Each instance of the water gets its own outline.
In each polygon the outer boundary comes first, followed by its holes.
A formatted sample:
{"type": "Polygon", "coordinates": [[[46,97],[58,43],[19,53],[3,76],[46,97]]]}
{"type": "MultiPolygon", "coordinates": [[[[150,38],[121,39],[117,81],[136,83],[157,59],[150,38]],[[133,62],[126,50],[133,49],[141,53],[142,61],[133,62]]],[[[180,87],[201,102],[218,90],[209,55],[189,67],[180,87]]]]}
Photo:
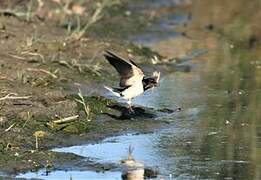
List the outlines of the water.
{"type": "MultiPolygon", "coordinates": [[[[89,157],[93,160],[102,163],[119,163],[120,160],[126,158],[129,145],[134,146],[134,151],[133,155],[136,160],[143,163],[147,166],[158,167],[160,171],[160,176],[165,177],[171,176],[178,179],[189,179],[196,178],[211,179],[216,178],[239,179],[255,179],[260,169],[260,161],[258,161],[260,149],[260,122],[258,121],[259,113],[255,109],[260,106],[260,89],[254,88],[257,84],[254,80],[252,86],[248,83],[255,72],[254,69],[249,62],[245,61],[245,54],[242,59],[237,53],[237,61],[241,62],[248,71],[232,72],[221,67],[217,68],[216,63],[221,63],[220,56],[218,62],[214,59],[210,62],[203,64],[201,68],[189,73],[176,73],[166,76],[162,79],[160,87],[134,101],[138,104],[145,104],[152,107],[170,107],[182,106],[183,110],[172,122],[176,122],[167,129],[161,130],[151,134],[131,134],[109,138],[98,144],[85,145],[54,149],[54,151],[63,152],[71,152],[85,157],[89,157]],[[238,76],[247,76],[247,78],[238,78],[238,76]],[[154,98],[147,98],[148,94],[154,98]],[[205,72],[205,66],[209,69],[205,72]],[[237,81],[232,77],[237,77],[237,81]]],[[[51,173],[50,177],[75,175],[79,180],[81,177],[99,178],[99,177],[116,179],[120,177],[121,172],[106,172],[105,174],[85,171],[78,174],[73,171],[67,172],[55,171],[51,173]]],[[[37,174],[28,173],[25,177],[38,177],[41,172],[37,174]]],[[[237,68],[232,65],[231,69],[237,68]]]]}
{"type": "Polygon", "coordinates": [[[82,146],[74,146],[67,148],[62,148],[54,149],[54,151],[59,152],[72,152],[79,155],[86,157],[90,157],[98,162],[103,163],[119,163],[123,159],[127,157],[128,151],[129,146],[132,145],[135,150],[133,153],[133,156],[143,162],[147,162],[151,165],[157,165],[158,163],[157,161],[158,159],[154,157],[153,146],[152,142],[157,140],[157,134],[150,134],[134,135],[128,134],[130,135],[119,136],[105,139],[102,143],[98,144],[94,144],[82,146]],[[110,154],[108,157],[108,153],[110,154]]]}
{"type": "Polygon", "coordinates": [[[148,27],[145,33],[141,34],[135,36],[130,38],[133,43],[149,46],[160,41],[163,41],[172,38],[174,38],[182,33],[175,32],[174,29],[175,25],[181,25],[187,22],[189,18],[187,13],[174,13],[176,8],[179,3],[180,2],[168,0],[160,1],[149,1],[145,0],[143,1],[138,1],[133,3],[129,3],[129,9],[134,13],[138,11],[141,12],[153,14],[154,12],[156,17],[150,17],[155,19],[155,22],[148,27]],[[161,12],[159,17],[158,18],[155,12],[161,12]],[[138,7],[136,3],[140,4],[138,5],[138,7]]]}
{"type": "Polygon", "coordinates": [[[104,172],[86,171],[64,171],[60,170],[54,171],[50,173],[47,175],[44,169],[39,171],[35,173],[34,172],[30,172],[25,174],[18,175],[17,178],[36,179],[40,179],[53,180],[62,179],[66,180],[75,179],[81,180],[79,179],[86,179],[86,178],[94,180],[107,179],[121,179],[121,173],[119,172],[104,172]]]}
{"type": "MultiPolygon", "coordinates": [[[[189,63],[198,65],[193,71],[188,73],[176,72],[164,76],[161,81],[161,86],[136,99],[134,103],[140,105],[158,108],[174,108],[178,106],[182,108],[182,112],[173,118],[169,117],[170,124],[168,128],[160,130],[150,134],[130,134],[108,138],[100,143],[54,149],[59,152],[70,152],[89,158],[100,163],[114,163],[120,165],[119,161],[126,158],[129,145],[134,147],[133,157],[144,165],[160,169],[158,177],[178,179],[261,179],[261,112],[261,87],[260,62],[261,58],[257,51],[252,51],[243,47],[233,47],[225,38],[211,42],[207,46],[215,47],[215,52],[211,52],[203,58],[200,57],[189,63]]],[[[121,179],[121,171],[113,170],[102,173],[90,171],[54,171],[48,176],[44,176],[42,171],[35,173],[29,173],[18,176],[20,177],[50,179],[57,177],[73,177],[73,179],[83,179],[87,177],[91,179],[121,179]]],[[[175,1],[163,1],[150,6],[150,8],[169,7],[175,1]]],[[[146,44],[147,40],[141,35],[138,42],[146,44]]],[[[154,48],[160,49],[155,42],[149,42],[154,44],[154,48]]]]}

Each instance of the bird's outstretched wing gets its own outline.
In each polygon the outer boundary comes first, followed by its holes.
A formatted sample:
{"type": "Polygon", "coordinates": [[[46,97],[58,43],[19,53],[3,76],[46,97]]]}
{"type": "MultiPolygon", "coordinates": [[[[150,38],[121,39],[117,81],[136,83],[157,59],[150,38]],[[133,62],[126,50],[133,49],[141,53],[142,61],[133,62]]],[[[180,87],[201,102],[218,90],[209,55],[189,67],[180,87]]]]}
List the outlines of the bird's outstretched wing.
{"type": "Polygon", "coordinates": [[[137,82],[142,80],[144,76],[144,75],[141,69],[132,61],[131,60],[129,61],[122,58],[109,51],[105,51],[107,52],[104,55],[105,57],[114,68],[116,69],[120,76],[120,86],[123,87],[131,86],[137,82]]]}

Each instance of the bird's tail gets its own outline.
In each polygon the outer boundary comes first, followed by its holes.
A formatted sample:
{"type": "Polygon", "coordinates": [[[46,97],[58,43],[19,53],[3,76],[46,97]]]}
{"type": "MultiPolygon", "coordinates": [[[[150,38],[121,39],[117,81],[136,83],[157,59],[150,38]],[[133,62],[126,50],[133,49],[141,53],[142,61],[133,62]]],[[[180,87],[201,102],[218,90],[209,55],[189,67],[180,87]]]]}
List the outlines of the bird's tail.
{"type": "Polygon", "coordinates": [[[118,97],[121,97],[120,93],[116,92],[113,88],[106,86],[104,86],[104,88],[111,92],[113,94],[118,97]]]}

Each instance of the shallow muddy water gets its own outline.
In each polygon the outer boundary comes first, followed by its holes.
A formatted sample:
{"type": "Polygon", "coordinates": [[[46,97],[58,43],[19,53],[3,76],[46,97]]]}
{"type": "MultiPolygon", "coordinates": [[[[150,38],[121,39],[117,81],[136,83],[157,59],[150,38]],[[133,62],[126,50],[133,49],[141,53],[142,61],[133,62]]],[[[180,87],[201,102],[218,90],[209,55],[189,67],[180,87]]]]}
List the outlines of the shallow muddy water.
{"type": "Polygon", "coordinates": [[[148,46],[152,44],[157,42],[166,40],[171,38],[175,38],[177,36],[181,34],[173,30],[176,25],[182,25],[188,21],[188,14],[184,13],[174,13],[174,9],[177,7],[178,3],[173,1],[168,0],[160,1],[148,1],[144,0],[146,1],[137,1],[138,5],[138,7],[136,3],[130,3],[129,6],[130,11],[134,13],[138,11],[141,12],[149,13],[151,14],[151,18],[155,18],[156,19],[154,23],[149,25],[149,26],[145,32],[137,35],[130,38],[132,42],[148,46]]]}
{"type": "Polygon", "coordinates": [[[17,176],[18,178],[37,179],[49,179],[53,180],[60,179],[71,179],[69,178],[76,179],[117,179],[121,179],[121,174],[119,171],[115,172],[104,172],[86,171],[64,171],[60,170],[54,171],[50,173],[47,175],[45,170],[41,170],[36,173],[29,173],[17,176]]]}
{"type": "MultiPolygon", "coordinates": [[[[142,162],[146,166],[157,168],[160,171],[158,177],[173,178],[187,179],[196,178],[208,179],[216,178],[239,179],[258,179],[260,168],[260,129],[261,125],[257,118],[261,115],[256,111],[260,105],[260,90],[256,86],[256,81],[250,79],[255,72],[255,68],[242,57],[237,54],[234,60],[242,63],[243,70],[237,65],[228,65],[231,69],[235,69],[231,76],[231,71],[223,67],[218,68],[216,63],[228,59],[216,58],[212,59],[207,62],[202,62],[199,68],[190,73],[178,73],[167,75],[162,79],[160,87],[138,98],[135,102],[136,104],[158,108],[166,107],[170,108],[181,106],[183,110],[174,117],[166,117],[171,123],[169,128],[157,131],[150,134],[130,134],[108,138],[97,144],[85,145],[54,149],[54,151],[75,153],[84,157],[88,157],[100,163],[112,163],[119,164],[120,160],[126,158],[128,153],[128,147],[131,145],[134,149],[133,156],[137,161],[142,162]],[[223,83],[231,80],[231,82],[223,83]]],[[[77,173],[74,171],[57,171],[51,172],[50,177],[56,177],[65,176],[77,179],[83,177],[117,179],[121,178],[121,171],[115,170],[103,173],[97,173],[89,171],[84,171],[77,173]]],[[[49,178],[49,176],[40,176],[41,172],[24,174],[18,177],[43,178],[49,178]]]]}
{"type": "MultiPolygon", "coordinates": [[[[127,158],[129,145],[134,148],[133,153],[134,159],[147,167],[151,167],[159,171],[157,178],[163,177],[167,179],[261,179],[261,112],[261,95],[260,58],[253,51],[233,46],[227,41],[222,39],[214,43],[217,48],[215,53],[211,52],[203,58],[199,57],[191,62],[195,67],[190,73],[176,72],[163,76],[160,87],[154,89],[135,100],[134,104],[156,108],[172,108],[181,107],[182,111],[173,116],[169,116],[161,118],[169,122],[169,127],[146,134],[129,134],[107,138],[100,143],[52,149],[53,151],[74,153],[102,164],[113,163],[120,167],[120,161],[127,158]]],[[[46,177],[45,170],[34,173],[21,174],[16,177],[29,178],[54,179],[58,177],[78,179],[120,179],[122,174],[121,167],[103,172],[85,171],[77,171],[72,168],[65,171],[61,170],[53,171],[46,177]]],[[[171,1],[164,3],[157,3],[150,8],[156,8],[177,5],[171,1]]],[[[147,44],[147,39],[142,36],[136,42],[147,44]]],[[[148,43],[154,43],[154,50],[158,41],[148,43]]],[[[155,36],[155,31],[151,34],[155,36]]],[[[165,37],[160,40],[164,41],[165,37]]]]}

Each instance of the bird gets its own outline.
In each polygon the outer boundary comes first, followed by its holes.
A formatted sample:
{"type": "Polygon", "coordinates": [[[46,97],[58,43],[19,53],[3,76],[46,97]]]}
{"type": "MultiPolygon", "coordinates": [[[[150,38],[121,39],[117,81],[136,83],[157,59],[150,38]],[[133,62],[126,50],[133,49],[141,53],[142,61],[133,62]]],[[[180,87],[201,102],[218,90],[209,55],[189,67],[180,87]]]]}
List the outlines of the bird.
{"type": "Polygon", "coordinates": [[[105,59],[115,68],[118,73],[120,77],[119,87],[112,87],[104,86],[105,88],[116,96],[125,100],[127,100],[128,108],[129,112],[134,113],[134,111],[132,108],[132,100],[136,97],[144,93],[144,92],[157,86],[159,86],[160,75],[160,71],[154,71],[151,77],[145,77],[145,76],[142,70],[132,59],[128,59],[128,60],[121,57],[112,52],[107,50],[104,55],[105,59]]]}

